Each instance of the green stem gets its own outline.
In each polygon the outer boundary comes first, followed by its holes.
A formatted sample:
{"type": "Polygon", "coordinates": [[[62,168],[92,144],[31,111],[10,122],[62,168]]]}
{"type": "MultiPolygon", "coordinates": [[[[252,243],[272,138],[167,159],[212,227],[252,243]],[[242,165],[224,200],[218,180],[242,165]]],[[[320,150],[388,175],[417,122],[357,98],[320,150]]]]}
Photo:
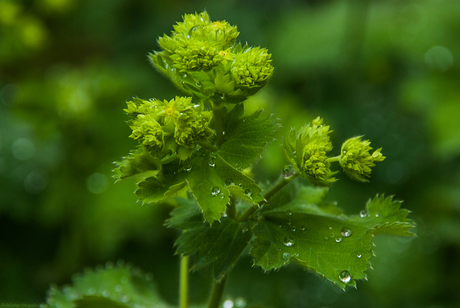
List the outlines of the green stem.
{"type": "Polygon", "coordinates": [[[198,140],[197,142],[201,147],[214,152],[218,150],[219,149],[208,142],[210,141],[204,140],[198,140]]]}
{"type": "Polygon", "coordinates": [[[223,142],[223,132],[222,111],[222,104],[218,104],[214,103],[212,104],[213,112],[214,128],[216,133],[217,139],[216,143],[217,147],[220,147],[223,142]]]}
{"type": "Polygon", "coordinates": [[[284,178],[277,184],[264,195],[264,200],[255,205],[254,205],[250,208],[242,215],[237,219],[237,221],[242,222],[247,221],[252,214],[263,204],[268,202],[270,198],[274,195],[285,186],[300,175],[299,173],[296,173],[291,176],[287,178],[284,178]]]}
{"type": "Polygon", "coordinates": [[[227,214],[230,218],[235,219],[236,219],[236,215],[237,211],[236,212],[235,197],[232,195],[230,195],[230,202],[229,202],[227,210],[227,214]]]}
{"type": "Polygon", "coordinates": [[[335,156],[337,157],[332,157],[328,158],[328,161],[332,163],[333,162],[339,162],[340,156],[335,156]]]}
{"type": "Polygon", "coordinates": [[[220,301],[221,301],[225,285],[227,276],[225,276],[220,282],[216,281],[215,280],[214,284],[210,300],[209,299],[208,307],[206,308],[215,308],[219,307],[220,301]]]}
{"type": "Polygon", "coordinates": [[[188,282],[189,272],[188,270],[189,256],[183,256],[181,257],[180,270],[180,283],[179,296],[179,300],[180,308],[187,308],[188,300],[188,282]]]}

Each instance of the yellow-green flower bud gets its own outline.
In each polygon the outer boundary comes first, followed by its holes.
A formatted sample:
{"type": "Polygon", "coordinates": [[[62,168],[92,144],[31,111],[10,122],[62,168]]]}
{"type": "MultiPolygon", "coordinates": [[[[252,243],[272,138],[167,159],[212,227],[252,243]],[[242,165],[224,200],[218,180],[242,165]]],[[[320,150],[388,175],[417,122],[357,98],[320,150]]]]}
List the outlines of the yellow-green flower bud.
{"type": "Polygon", "coordinates": [[[381,148],[377,149],[371,154],[372,147],[370,147],[370,140],[362,140],[362,136],[358,136],[347,140],[343,143],[339,160],[341,166],[346,175],[353,179],[362,182],[367,182],[370,177],[372,169],[375,165],[375,162],[383,161],[386,157],[381,154],[381,148]]]}
{"type": "Polygon", "coordinates": [[[234,62],[232,63],[231,70],[232,75],[237,84],[252,87],[260,87],[266,84],[274,69],[271,63],[271,54],[268,54],[268,49],[257,47],[255,48],[249,48],[240,53],[237,53],[234,62]]]}
{"type": "Polygon", "coordinates": [[[332,150],[332,144],[329,135],[332,131],[329,126],[323,124],[323,119],[318,117],[309,124],[302,126],[298,131],[292,130],[285,141],[284,146],[288,158],[293,166],[305,177],[309,179],[312,184],[319,186],[328,186],[337,180],[333,176],[337,173],[330,170],[330,162],[327,153],[332,150]]]}
{"type": "Polygon", "coordinates": [[[236,27],[232,26],[225,21],[210,22],[208,14],[205,12],[198,14],[187,14],[183,16],[183,21],[176,24],[171,36],[165,35],[158,40],[160,46],[167,52],[166,56],[173,61],[175,68],[182,72],[201,70],[207,71],[218,65],[224,60],[230,60],[233,58],[228,56],[230,48],[234,43],[239,34],[236,27]]]}
{"type": "MultiPolygon", "coordinates": [[[[127,104],[128,109],[124,109],[128,116],[132,116],[130,117],[135,118],[140,114],[154,114],[156,111],[158,107],[158,102],[154,100],[145,100],[138,98],[133,98],[133,101],[128,101],[127,104]]],[[[159,119],[154,119],[157,120],[159,119]]]]}
{"type": "Polygon", "coordinates": [[[145,146],[151,151],[156,153],[161,152],[164,146],[164,133],[161,126],[155,119],[151,114],[139,114],[136,119],[132,120],[132,125],[129,125],[133,132],[130,137],[138,141],[145,146]]]}
{"type": "Polygon", "coordinates": [[[178,145],[184,146],[188,148],[194,148],[198,140],[207,139],[213,135],[213,131],[208,127],[211,117],[209,112],[201,112],[195,108],[190,108],[183,111],[179,117],[177,121],[176,128],[174,135],[175,140],[178,145]]]}

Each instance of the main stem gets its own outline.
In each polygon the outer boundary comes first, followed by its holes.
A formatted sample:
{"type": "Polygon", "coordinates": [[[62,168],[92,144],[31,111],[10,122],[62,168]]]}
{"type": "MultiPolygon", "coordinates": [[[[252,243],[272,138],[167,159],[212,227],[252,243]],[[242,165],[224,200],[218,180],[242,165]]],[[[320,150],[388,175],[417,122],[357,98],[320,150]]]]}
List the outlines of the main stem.
{"type": "Polygon", "coordinates": [[[189,274],[188,270],[189,256],[183,256],[181,257],[180,270],[180,277],[179,298],[179,307],[182,308],[187,308],[188,300],[188,280],[189,274]]]}
{"type": "Polygon", "coordinates": [[[207,308],[217,308],[219,305],[222,298],[227,276],[225,276],[220,282],[216,281],[215,280],[214,284],[210,300],[207,308]]]}

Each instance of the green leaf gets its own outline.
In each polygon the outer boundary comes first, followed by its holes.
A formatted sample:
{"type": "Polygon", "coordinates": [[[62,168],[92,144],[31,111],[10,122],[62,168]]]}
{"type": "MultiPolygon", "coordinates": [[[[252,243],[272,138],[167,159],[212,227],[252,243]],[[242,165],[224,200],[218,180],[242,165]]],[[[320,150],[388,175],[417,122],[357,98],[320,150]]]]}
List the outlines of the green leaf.
{"type": "Polygon", "coordinates": [[[413,221],[407,218],[410,211],[400,208],[402,201],[394,201],[392,196],[388,197],[378,195],[366,203],[366,210],[362,211],[358,217],[358,215],[350,217],[350,221],[355,221],[372,229],[373,234],[385,234],[403,236],[415,236],[415,234],[409,231],[416,225],[413,221]]]}
{"type": "Polygon", "coordinates": [[[177,161],[175,161],[163,166],[162,173],[157,175],[154,177],[149,177],[145,179],[137,184],[138,188],[135,192],[140,201],[147,203],[153,203],[165,200],[167,198],[175,196],[187,186],[185,172],[180,167],[177,161]]]}
{"type": "Polygon", "coordinates": [[[153,276],[144,274],[138,269],[133,269],[124,265],[114,265],[108,262],[105,267],[101,266],[97,267],[95,271],[91,270],[86,270],[84,274],[79,275],[73,278],[72,284],[60,288],[52,287],[48,294],[47,302],[51,307],[72,308],[76,307],[87,308],[95,307],[108,308],[137,307],[141,306],[150,307],[166,308],[171,307],[162,301],[151,281],[153,276]]]}
{"type": "Polygon", "coordinates": [[[187,180],[192,193],[196,199],[198,204],[202,210],[205,220],[212,224],[213,221],[220,220],[221,214],[226,210],[226,205],[229,201],[229,192],[225,187],[225,183],[216,171],[216,158],[208,153],[204,155],[198,155],[191,160],[192,167],[191,170],[187,175],[187,180]]]}
{"type": "Polygon", "coordinates": [[[74,301],[73,303],[75,304],[75,308],[129,308],[129,306],[120,303],[106,298],[101,296],[83,296],[82,298],[74,301]]]}
{"type": "Polygon", "coordinates": [[[379,217],[362,218],[358,215],[348,218],[332,203],[325,202],[327,189],[304,186],[295,182],[291,187],[282,190],[270,200],[269,204],[261,212],[262,218],[254,228],[255,238],[252,243],[251,253],[256,264],[267,270],[276,269],[294,260],[303,266],[316,272],[342,288],[346,286],[356,286],[356,280],[366,278],[365,271],[370,268],[369,260],[372,255],[373,241],[374,234],[382,233],[404,235],[412,235],[407,230],[413,227],[414,223],[406,218],[408,211],[399,209],[399,203],[378,196],[368,203],[367,208],[370,213],[379,212],[379,217]],[[290,194],[294,197],[286,196],[290,194]],[[277,203],[279,201],[285,204],[277,203]]]}
{"type": "Polygon", "coordinates": [[[156,176],[161,170],[161,160],[153,156],[146,151],[140,149],[133,152],[128,156],[123,158],[122,162],[114,162],[118,167],[113,170],[114,174],[114,178],[118,181],[128,178],[133,177],[137,180],[142,180],[149,177],[156,176]]]}
{"type": "Polygon", "coordinates": [[[177,250],[177,254],[191,255],[192,269],[196,269],[209,264],[213,264],[214,275],[217,280],[222,279],[228,271],[236,262],[247,246],[253,234],[251,227],[247,222],[240,223],[228,217],[222,218],[220,223],[216,223],[211,226],[203,221],[199,208],[194,201],[180,198],[176,200],[179,206],[171,212],[171,217],[167,222],[168,226],[175,227],[183,230],[183,232],[176,242],[177,250]]]}
{"type": "Polygon", "coordinates": [[[216,220],[220,220],[221,214],[225,212],[229,200],[230,190],[234,195],[254,204],[264,200],[261,194],[261,188],[250,178],[241,173],[241,171],[237,170],[224,160],[219,154],[213,153],[207,153],[202,155],[198,155],[191,160],[192,168],[187,174],[187,178],[191,191],[203,213],[205,220],[211,223],[216,220]]]}
{"type": "Polygon", "coordinates": [[[220,156],[237,169],[249,167],[255,160],[259,158],[266,144],[274,140],[274,136],[280,125],[270,117],[261,117],[261,111],[256,112],[251,116],[240,118],[244,110],[243,104],[238,104],[227,114],[223,116],[224,120],[223,126],[225,133],[225,139],[218,152],[220,156]]]}

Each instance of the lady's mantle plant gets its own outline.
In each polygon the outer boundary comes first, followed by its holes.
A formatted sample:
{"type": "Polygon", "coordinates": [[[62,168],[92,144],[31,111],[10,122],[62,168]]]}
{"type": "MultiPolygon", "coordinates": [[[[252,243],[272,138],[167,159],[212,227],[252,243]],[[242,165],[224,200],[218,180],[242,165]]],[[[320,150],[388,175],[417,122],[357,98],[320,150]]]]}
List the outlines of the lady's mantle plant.
{"type": "MultiPolygon", "coordinates": [[[[368,140],[356,136],[343,142],[339,156],[331,157],[332,144],[330,139],[331,129],[320,116],[298,129],[292,129],[284,139],[283,147],[290,164],[284,168],[279,181],[273,187],[263,188],[256,183],[248,171],[252,163],[259,158],[267,143],[274,141],[280,123],[259,111],[243,117],[245,100],[266,85],[273,72],[271,56],[265,48],[236,44],[239,31],[224,21],[211,22],[207,13],[184,15],[183,21],[176,24],[171,35],[165,35],[158,40],[161,50],[149,55],[152,64],[186,94],[169,100],[135,98],[127,103],[128,124],[132,130],[130,137],[138,141],[138,147],[118,164],[115,170],[117,180],[134,177],[138,180],[136,194],[144,203],[157,203],[174,198],[176,205],[166,226],[181,229],[182,233],[176,242],[177,253],[183,256],[182,271],[181,307],[187,306],[186,285],[188,262],[193,270],[205,266],[212,266],[216,283],[208,307],[215,307],[219,304],[226,277],[241,255],[249,250],[255,264],[266,270],[277,269],[293,261],[321,275],[341,288],[355,286],[357,280],[366,279],[365,271],[370,268],[374,234],[410,236],[414,223],[407,218],[408,211],[400,208],[400,202],[389,197],[377,196],[369,200],[359,215],[346,216],[335,204],[326,201],[328,187],[337,180],[334,162],[351,179],[366,183],[376,162],[385,160],[380,149],[373,151],[368,140]]],[[[119,295],[103,295],[109,300],[120,301],[133,308],[136,303],[134,297],[124,298],[119,295]]],[[[50,299],[51,304],[59,293],[56,289],[50,299]]],[[[75,294],[74,299],[83,300],[75,294]]]]}

